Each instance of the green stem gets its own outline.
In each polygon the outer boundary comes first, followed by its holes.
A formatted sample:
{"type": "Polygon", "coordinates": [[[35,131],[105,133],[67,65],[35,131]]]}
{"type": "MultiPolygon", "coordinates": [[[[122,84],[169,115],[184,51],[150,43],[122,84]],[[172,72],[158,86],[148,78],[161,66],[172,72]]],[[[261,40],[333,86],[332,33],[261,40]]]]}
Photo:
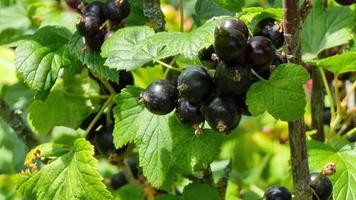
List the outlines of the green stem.
{"type": "Polygon", "coordinates": [[[94,76],[102,82],[102,83],[105,87],[110,93],[110,94],[115,95],[117,94],[115,90],[108,81],[107,81],[103,79],[99,76],[92,72],[93,76],[94,76]]]}
{"type": "Polygon", "coordinates": [[[88,127],[85,131],[83,137],[86,137],[94,126],[95,124],[100,118],[104,112],[107,106],[108,107],[110,105],[113,99],[113,96],[110,96],[109,100],[108,98],[107,100],[104,104],[100,109],[99,111],[91,122],[88,127]]]}
{"type": "Polygon", "coordinates": [[[264,190],[263,190],[257,186],[255,185],[251,185],[249,189],[256,194],[261,197],[265,196],[264,195],[264,190]]]}
{"type": "Polygon", "coordinates": [[[337,76],[335,74],[334,79],[334,85],[336,104],[337,108],[336,112],[339,113],[341,110],[341,103],[339,89],[339,84],[338,86],[339,81],[337,76]]]}
{"type": "Polygon", "coordinates": [[[265,79],[258,74],[257,72],[252,69],[251,70],[252,74],[258,78],[258,79],[262,81],[266,81],[266,79],[265,79]]]}
{"type": "Polygon", "coordinates": [[[183,32],[184,32],[184,1],[182,0],[179,1],[180,7],[180,31],[183,32]]]}
{"type": "Polygon", "coordinates": [[[318,67],[319,70],[322,77],[322,78],[324,85],[327,95],[329,102],[331,113],[332,122],[334,119],[335,121],[336,115],[336,114],[335,110],[333,97],[328,83],[324,72],[322,68],[320,67],[318,67]]]}
{"type": "Polygon", "coordinates": [[[354,128],[350,130],[345,134],[342,136],[345,138],[351,136],[356,133],[356,127],[354,127],[354,128]]]}
{"type": "Polygon", "coordinates": [[[72,93],[66,92],[64,92],[64,95],[71,97],[75,97],[89,99],[107,99],[111,96],[107,95],[80,95],[72,93]]]}
{"type": "Polygon", "coordinates": [[[159,60],[156,60],[154,61],[171,70],[172,70],[180,72],[183,70],[174,67],[159,60]]]}

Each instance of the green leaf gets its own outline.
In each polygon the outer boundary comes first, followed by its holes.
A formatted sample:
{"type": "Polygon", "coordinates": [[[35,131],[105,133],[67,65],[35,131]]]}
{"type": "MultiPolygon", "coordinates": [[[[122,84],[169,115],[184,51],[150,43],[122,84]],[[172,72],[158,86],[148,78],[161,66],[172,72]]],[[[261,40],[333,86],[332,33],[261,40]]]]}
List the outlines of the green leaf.
{"type": "MultiPolygon", "coordinates": [[[[139,26],[137,27],[131,27],[120,29],[113,34],[109,39],[105,41],[102,47],[102,51],[101,55],[104,57],[107,57],[105,64],[111,68],[120,69],[125,69],[131,71],[140,66],[148,62],[153,59],[146,53],[142,51],[141,46],[142,41],[151,36],[154,35],[154,29],[144,26],[139,26]]],[[[157,50],[156,48],[152,50],[157,50]]]]}
{"type": "Polygon", "coordinates": [[[254,116],[262,113],[265,111],[269,112],[274,118],[286,121],[293,121],[303,116],[306,103],[303,85],[309,78],[309,74],[301,66],[294,64],[282,64],[275,69],[271,75],[269,81],[258,81],[251,86],[247,94],[247,103],[249,110],[254,116]]]}
{"type": "Polygon", "coordinates": [[[48,97],[45,101],[41,101],[37,100],[33,102],[30,108],[29,118],[36,131],[40,134],[48,134],[54,126],[66,126],[72,128],[78,128],[81,123],[95,108],[97,102],[89,99],[86,95],[93,96],[97,96],[99,91],[99,86],[92,80],[88,77],[82,77],[78,75],[74,77],[68,85],[64,84],[60,79],[52,90],[48,97]]]}
{"type": "Polygon", "coordinates": [[[318,66],[323,67],[323,68],[332,72],[337,75],[340,74],[348,72],[352,72],[356,71],[356,52],[349,52],[339,55],[337,55],[312,62],[318,66]]]}
{"type": "Polygon", "coordinates": [[[34,34],[28,37],[28,39],[20,43],[15,52],[16,56],[16,68],[19,73],[23,78],[25,83],[32,89],[38,92],[49,91],[56,80],[58,75],[59,70],[62,66],[62,58],[61,58],[64,48],[63,48],[68,42],[70,37],[70,33],[67,29],[59,27],[48,26],[43,28],[39,30],[34,34]]]}
{"type": "Polygon", "coordinates": [[[320,7],[315,7],[312,11],[308,16],[303,26],[301,37],[301,45],[303,56],[303,60],[309,60],[316,59],[319,53],[324,50],[333,47],[348,43],[352,38],[353,35],[351,29],[354,23],[353,19],[354,19],[352,11],[346,7],[339,7],[333,8],[326,10],[320,7]]]}
{"type": "Polygon", "coordinates": [[[220,198],[216,189],[212,187],[207,184],[191,183],[184,188],[183,195],[183,199],[186,200],[208,199],[211,200],[217,200],[220,198]]]}
{"type": "Polygon", "coordinates": [[[85,199],[90,199],[94,200],[101,199],[113,199],[112,195],[106,188],[106,187],[102,181],[103,179],[97,171],[97,162],[93,156],[94,152],[93,146],[83,138],[81,138],[76,140],[73,147],[68,152],[57,158],[41,169],[31,174],[23,174],[19,175],[20,179],[18,185],[18,191],[25,195],[36,194],[37,199],[42,200],[50,199],[55,200],[60,200],[64,199],[68,200],[85,199]]]}
{"type": "Polygon", "coordinates": [[[89,69],[94,71],[97,75],[104,79],[108,80],[117,81],[119,77],[118,78],[118,73],[116,69],[111,69],[108,67],[104,65],[105,60],[100,56],[99,52],[88,50],[90,49],[85,49],[84,38],[77,32],[75,32],[72,37],[70,41],[68,46],[69,50],[72,54],[76,55],[79,60],[84,64],[88,66],[89,69]]]}
{"type": "Polygon", "coordinates": [[[241,9],[244,5],[245,4],[245,0],[214,0],[214,2],[224,8],[233,12],[237,12],[241,10],[241,9]]]}
{"type": "Polygon", "coordinates": [[[0,7],[0,33],[5,30],[10,29],[20,29],[22,30],[27,28],[31,25],[31,21],[30,20],[27,16],[26,10],[22,4],[21,3],[17,3],[17,4],[7,7],[0,7]]]}
{"type": "Polygon", "coordinates": [[[262,20],[266,18],[273,18],[278,21],[282,21],[283,19],[283,10],[279,8],[270,8],[254,7],[250,7],[248,8],[244,8],[243,11],[237,14],[237,17],[241,20],[245,22],[251,32],[253,32],[253,31],[258,23],[262,20]]]}
{"type": "Polygon", "coordinates": [[[114,196],[115,194],[115,200],[143,200],[145,199],[145,195],[143,186],[138,184],[128,184],[120,188],[118,189],[120,190],[115,191],[114,196]]]}
{"type": "Polygon", "coordinates": [[[173,136],[173,158],[176,165],[186,173],[191,173],[195,171],[200,170],[207,168],[210,163],[212,163],[219,153],[221,144],[223,140],[223,135],[211,130],[207,129],[203,129],[201,135],[194,135],[194,129],[188,126],[182,125],[174,116],[170,118],[169,125],[171,129],[176,130],[173,136]]]}
{"type": "Polygon", "coordinates": [[[194,18],[195,23],[199,26],[207,21],[213,17],[222,16],[232,16],[235,14],[234,13],[222,8],[218,6],[214,0],[197,0],[195,6],[195,13],[197,13],[193,16],[194,18]]]}
{"type": "Polygon", "coordinates": [[[331,162],[336,164],[337,169],[335,174],[329,177],[333,184],[333,199],[335,200],[356,199],[356,176],[355,178],[356,170],[356,165],[355,167],[356,159],[356,150],[353,144],[346,145],[339,149],[336,149],[326,144],[313,140],[308,142],[309,158],[309,163],[311,170],[317,172],[321,170],[326,164],[331,162]]]}

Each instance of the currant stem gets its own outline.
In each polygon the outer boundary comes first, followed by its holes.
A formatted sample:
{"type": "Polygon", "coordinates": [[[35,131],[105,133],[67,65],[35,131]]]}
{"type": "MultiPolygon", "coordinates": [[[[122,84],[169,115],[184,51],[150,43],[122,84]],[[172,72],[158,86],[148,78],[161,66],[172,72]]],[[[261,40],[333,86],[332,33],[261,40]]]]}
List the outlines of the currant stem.
{"type": "Polygon", "coordinates": [[[327,95],[329,102],[331,113],[332,122],[334,119],[335,121],[336,115],[336,114],[335,110],[333,97],[328,83],[323,69],[320,67],[318,67],[319,70],[322,77],[322,78],[324,85],[327,95]]]}
{"type": "Polygon", "coordinates": [[[88,127],[85,131],[83,137],[86,137],[94,126],[95,124],[100,118],[104,112],[107,107],[112,103],[113,97],[114,96],[110,96],[109,100],[108,98],[107,100],[100,109],[99,111],[91,122],[88,127]]]}
{"type": "Polygon", "coordinates": [[[251,70],[252,74],[258,78],[259,80],[263,81],[267,81],[267,80],[260,76],[257,72],[252,69],[251,70]]]}
{"type": "Polygon", "coordinates": [[[154,61],[171,70],[177,71],[180,72],[183,70],[174,67],[170,65],[159,60],[156,60],[154,61]]]}
{"type": "Polygon", "coordinates": [[[336,113],[338,114],[341,110],[341,103],[339,89],[339,83],[338,85],[339,81],[338,78],[335,74],[334,79],[334,85],[336,104],[337,108],[336,113]]]}

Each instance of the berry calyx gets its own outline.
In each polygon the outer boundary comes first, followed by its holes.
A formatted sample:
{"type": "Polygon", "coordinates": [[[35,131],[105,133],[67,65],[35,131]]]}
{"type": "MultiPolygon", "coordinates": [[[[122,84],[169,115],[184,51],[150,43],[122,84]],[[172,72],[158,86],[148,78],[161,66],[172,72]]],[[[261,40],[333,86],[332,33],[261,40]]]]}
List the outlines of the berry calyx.
{"type": "Polygon", "coordinates": [[[94,1],[87,5],[87,7],[85,9],[85,13],[91,13],[95,15],[99,18],[99,19],[102,24],[105,20],[105,17],[103,11],[104,3],[103,3],[99,1],[94,1]]]}
{"type": "Polygon", "coordinates": [[[328,200],[332,193],[332,188],[333,190],[332,183],[328,177],[319,173],[311,173],[310,175],[311,187],[313,191],[313,200],[328,200]]]}
{"type": "Polygon", "coordinates": [[[90,12],[88,12],[78,18],[78,20],[76,24],[77,31],[83,36],[92,36],[96,34],[99,30],[101,23],[99,18],[94,14],[90,12]]]}
{"type": "Polygon", "coordinates": [[[238,108],[234,100],[230,98],[218,97],[216,97],[216,98],[206,105],[203,106],[202,109],[203,114],[210,127],[220,132],[228,132],[233,129],[238,125],[240,121],[241,115],[239,112],[238,108]]]}
{"type": "Polygon", "coordinates": [[[175,86],[170,82],[166,80],[158,80],[150,84],[142,94],[140,98],[144,104],[147,109],[151,112],[158,115],[163,115],[167,114],[173,110],[177,104],[178,98],[178,92],[175,86]]]}
{"type": "Polygon", "coordinates": [[[222,96],[235,97],[245,94],[250,86],[252,77],[250,68],[249,67],[241,66],[237,65],[227,64],[223,62],[220,62],[217,67],[214,79],[215,79],[215,84],[218,95],[222,96]]]}
{"type": "Polygon", "coordinates": [[[236,28],[236,23],[230,20],[225,20],[220,26],[215,29],[215,36],[214,47],[215,51],[220,59],[226,62],[231,63],[243,64],[244,63],[244,59],[246,44],[247,40],[246,33],[242,33],[240,29],[236,28]]]}
{"type": "Polygon", "coordinates": [[[114,174],[111,178],[110,184],[112,189],[116,190],[125,185],[128,184],[128,181],[124,173],[123,172],[119,172],[119,173],[114,174]]]}
{"type": "Polygon", "coordinates": [[[203,114],[202,114],[200,110],[200,106],[194,105],[187,101],[183,99],[180,99],[178,102],[176,109],[176,112],[175,112],[178,119],[181,123],[192,126],[201,124],[204,120],[203,114]]]}
{"type": "Polygon", "coordinates": [[[292,196],[288,189],[284,187],[280,186],[273,186],[268,189],[267,190],[264,194],[264,200],[291,200],[292,198],[292,196]]]}
{"type": "Polygon", "coordinates": [[[129,3],[128,0],[109,0],[105,3],[104,8],[104,13],[106,18],[111,20],[112,22],[119,23],[125,18],[129,15],[130,11],[130,7],[131,8],[129,3]]]}
{"type": "Polygon", "coordinates": [[[207,48],[202,49],[198,54],[199,59],[203,65],[209,68],[215,68],[218,62],[218,59],[216,54],[215,53],[214,46],[212,45],[207,48]]]}
{"type": "Polygon", "coordinates": [[[277,49],[281,47],[284,43],[284,37],[283,30],[282,26],[278,23],[272,18],[267,18],[265,19],[260,21],[258,24],[254,33],[255,36],[262,36],[266,37],[270,39],[277,49]]]}
{"type": "Polygon", "coordinates": [[[192,103],[197,104],[201,103],[207,100],[211,95],[214,89],[213,82],[213,81],[210,74],[209,73],[206,68],[200,67],[188,67],[179,75],[177,85],[178,83],[177,88],[181,97],[182,97],[186,100],[192,103]]]}
{"type": "Polygon", "coordinates": [[[254,69],[258,70],[267,69],[272,62],[275,56],[275,48],[271,41],[267,38],[262,36],[256,36],[247,41],[246,54],[247,62],[253,66],[250,66],[254,69]]]}

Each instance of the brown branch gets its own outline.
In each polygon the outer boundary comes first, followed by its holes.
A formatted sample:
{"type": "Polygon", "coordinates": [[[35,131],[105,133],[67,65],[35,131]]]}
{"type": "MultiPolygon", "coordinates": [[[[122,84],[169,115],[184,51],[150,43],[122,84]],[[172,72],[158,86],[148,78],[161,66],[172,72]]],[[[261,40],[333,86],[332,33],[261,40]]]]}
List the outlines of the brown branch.
{"type": "Polygon", "coordinates": [[[323,126],[323,120],[324,100],[325,92],[324,90],[323,83],[320,72],[319,71],[315,66],[312,66],[312,78],[313,84],[311,96],[311,105],[312,125],[311,123],[312,128],[317,130],[317,133],[312,136],[313,138],[322,142],[326,139],[325,138],[323,126]]]}
{"type": "Polygon", "coordinates": [[[145,17],[146,21],[146,22],[149,26],[153,27],[156,32],[160,32],[165,31],[165,17],[161,9],[160,4],[160,0],[143,0],[143,13],[145,17]]]}
{"type": "Polygon", "coordinates": [[[32,132],[25,122],[23,120],[21,116],[22,111],[18,110],[12,110],[8,104],[1,97],[0,99],[0,116],[14,131],[21,140],[30,148],[37,146],[38,142],[36,138],[34,136],[32,132]]]}
{"type": "MultiPolygon", "coordinates": [[[[295,200],[311,200],[312,198],[310,187],[307,147],[306,142],[305,126],[304,117],[293,122],[288,122],[289,130],[289,139],[290,147],[291,161],[293,176],[293,182],[295,193],[295,200]]],[[[288,62],[300,64],[301,60],[300,33],[302,21],[300,13],[302,9],[299,6],[298,0],[283,0],[284,14],[284,24],[285,46],[285,51],[288,62]]]]}

